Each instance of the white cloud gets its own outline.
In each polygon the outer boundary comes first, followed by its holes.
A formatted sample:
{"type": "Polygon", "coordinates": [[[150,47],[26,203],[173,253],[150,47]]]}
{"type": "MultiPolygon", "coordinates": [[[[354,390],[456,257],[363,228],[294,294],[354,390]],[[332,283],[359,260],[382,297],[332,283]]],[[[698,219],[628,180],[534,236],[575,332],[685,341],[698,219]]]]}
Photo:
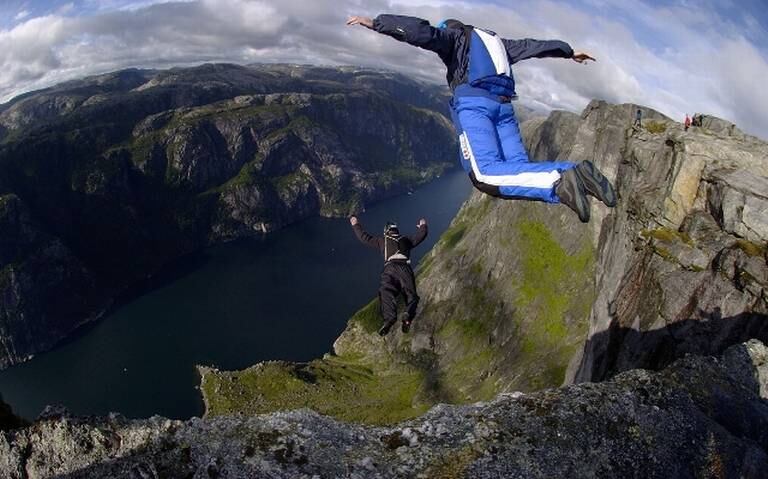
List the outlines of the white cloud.
{"type": "Polygon", "coordinates": [[[14,20],[18,22],[26,18],[31,14],[28,10],[22,10],[18,12],[14,18],[14,20]]]}
{"type": "Polygon", "coordinates": [[[208,61],[259,62],[276,61],[327,64],[357,64],[397,70],[429,81],[444,82],[445,69],[436,56],[358,27],[346,27],[343,23],[349,14],[375,15],[380,12],[396,12],[419,16],[433,21],[453,17],[497,31],[507,37],[560,38],[598,58],[598,62],[585,66],[561,59],[528,60],[515,65],[519,94],[532,104],[580,111],[591,98],[646,104],[678,119],[695,111],[723,116],[746,130],[768,138],[768,94],[756,84],[767,75],[768,67],[763,51],[750,42],[760,25],[750,19],[746,31],[720,15],[704,0],[701,8],[686,7],[684,3],[662,8],[641,1],[605,0],[584,0],[581,6],[554,0],[517,0],[512,8],[500,3],[411,0],[312,0],[208,0],[188,1],[116,0],[85,0],[93,13],[86,15],[71,6],[44,17],[27,18],[10,30],[0,30],[0,100],[5,101],[20,93],[76,77],[132,66],[159,67],[208,61]]]}

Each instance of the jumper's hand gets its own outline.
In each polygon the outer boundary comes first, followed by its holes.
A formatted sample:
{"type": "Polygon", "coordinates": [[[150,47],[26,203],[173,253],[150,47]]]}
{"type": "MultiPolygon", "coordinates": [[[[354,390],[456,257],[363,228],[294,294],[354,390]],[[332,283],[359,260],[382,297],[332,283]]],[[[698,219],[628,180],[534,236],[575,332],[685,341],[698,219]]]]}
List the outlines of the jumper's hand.
{"type": "Polygon", "coordinates": [[[351,225],[354,226],[358,224],[358,220],[356,216],[351,216],[349,219],[351,225]]]}
{"type": "Polygon", "coordinates": [[[427,223],[426,219],[422,218],[418,221],[417,227],[420,227],[426,225],[427,223]]]}
{"type": "Polygon", "coordinates": [[[574,54],[572,58],[575,62],[580,63],[586,64],[588,60],[595,61],[596,61],[596,59],[587,54],[582,52],[574,53],[574,54]]]}
{"type": "Polygon", "coordinates": [[[373,29],[373,21],[371,18],[362,16],[350,16],[345,24],[350,25],[360,25],[365,27],[369,29],[373,29]]]}

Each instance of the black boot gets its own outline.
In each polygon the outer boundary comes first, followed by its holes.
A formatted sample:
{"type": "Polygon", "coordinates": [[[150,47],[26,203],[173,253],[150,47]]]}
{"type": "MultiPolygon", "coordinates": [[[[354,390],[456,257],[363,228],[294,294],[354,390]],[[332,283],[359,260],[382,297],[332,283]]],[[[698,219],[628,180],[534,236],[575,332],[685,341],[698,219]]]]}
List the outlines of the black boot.
{"type": "Polygon", "coordinates": [[[382,327],[379,329],[378,334],[383,337],[387,335],[390,331],[392,327],[395,323],[397,321],[393,320],[392,321],[388,321],[384,323],[382,327]]]}
{"type": "Polygon", "coordinates": [[[590,207],[585,188],[574,167],[562,173],[559,183],[556,184],[555,191],[561,202],[576,212],[580,220],[585,223],[589,221],[590,217],[590,207]]]}
{"type": "Polygon", "coordinates": [[[408,333],[410,329],[412,322],[412,320],[404,319],[401,323],[401,331],[404,333],[408,333]]]}
{"type": "Polygon", "coordinates": [[[588,161],[583,161],[574,168],[577,174],[581,180],[587,193],[602,201],[607,207],[615,207],[617,198],[613,187],[606,177],[602,174],[592,162],[588,161]]]}

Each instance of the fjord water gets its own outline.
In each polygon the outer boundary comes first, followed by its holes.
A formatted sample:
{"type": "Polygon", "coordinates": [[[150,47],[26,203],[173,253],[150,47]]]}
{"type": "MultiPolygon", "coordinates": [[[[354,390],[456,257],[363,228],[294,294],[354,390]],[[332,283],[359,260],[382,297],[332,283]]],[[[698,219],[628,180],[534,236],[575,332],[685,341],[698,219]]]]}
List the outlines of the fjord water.
{"type": "MultiPolygon", "coordinates": [[[[156,414],[172,418],[185,418],[203,413],[195,364],[203,364],[225,369],[241,369],[263,360],[308,361],[327,353],[353,313],[375,297],[383,258],[356,240],[347,219],[314,218],[266,236],[219,245],[179,261],[153,280],[153,285],[59,347],[24,364],[0,372],[0,393],[18,414],[33,420],[47,404],[61,404],[77,415],[100,415],[115,411],[129,417],[147,417],[156,414]]],[[[414,265],[434,245],[472,189],[464,171],[453,171],[409,194],[379,202],[358,217],[371,234],[379,234],[386,220],[397,220],[403,233],[412,234],[420,216],[428,219],[430,236],[413,252],[414,265]]]]}

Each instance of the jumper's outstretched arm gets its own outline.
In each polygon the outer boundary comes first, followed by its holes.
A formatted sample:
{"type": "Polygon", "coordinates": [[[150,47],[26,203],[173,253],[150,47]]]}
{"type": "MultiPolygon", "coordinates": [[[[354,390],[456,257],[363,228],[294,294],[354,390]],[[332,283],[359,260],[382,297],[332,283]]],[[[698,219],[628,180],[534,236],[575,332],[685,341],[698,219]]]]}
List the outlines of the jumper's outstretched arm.
{"type": "Polygon", "coordinates": [[[373,29],[373,21],[370,17],[360,16],[350,16],[345,24],[350,25],[360,25],[365,27],[369,29],[373,29]]]}
{"type": "Polygon", "coordinates": [[[581,63],[586,64],[588,60],[595,61],[597,60],[586,53],[582,52],[577,52],[579,53],[574,53],[572,59],[578,63],[581,63]]]}

